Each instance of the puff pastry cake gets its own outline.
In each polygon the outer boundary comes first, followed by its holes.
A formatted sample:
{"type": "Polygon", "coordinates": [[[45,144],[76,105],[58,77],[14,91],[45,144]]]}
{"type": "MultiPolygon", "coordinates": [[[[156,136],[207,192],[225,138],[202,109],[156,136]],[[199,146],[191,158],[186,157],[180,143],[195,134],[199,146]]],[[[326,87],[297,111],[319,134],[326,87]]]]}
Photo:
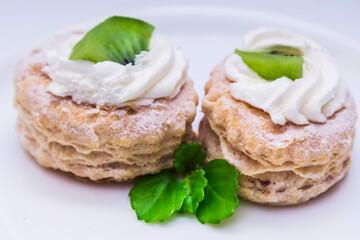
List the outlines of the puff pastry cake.
{"type": "MultiPolygon", "coordinates": [[[[306,124],[298,124],[288,121],[284,124],[275,123],[269,113],[264,110],[254,106],[243,100],[236,99],[232,94],[234,81],[230,79],[226,71],[226,60],[215,67],[205,87],[205,96],[202,102],[202,109],[205,115],[200,125],[199,134],[199,140],[208,153],[208,160],[216,158],[224,158],[239,170],[240,174],[238,194],[243,198],[253,201],[273,205],[288,205],[302,203],[322,193],[344,177],[351,164],[351,151],[355,137],[356,109],[355,104],[350,92],[346,90],[345,101],[337,111],[323,122],[310,121],[306,124]]],[[[278,30],[268,30],[274,34],[278,30]]],[[[248,84],[239,80],[239,84],[248,84]]]]}
{"type": "Polygon", "coordinates": [[[18,111],[17,127],[23,146],[34,158],[40,165],[72,173],[81,178],[88,178],[95,181],[104,180],[110,180],[121,181],[131,179],[143,174],[154,173],[172,166],[174,150],[183,142],[193,138],[193,134],[191,124],[195,117],[198,98],[193,88],[193,83],[186,73],[181,78],[182,86],[174,98],[165,97],[157,98],[150,104],[138,106],[134,104],[121,107],[92,104],[74,101],[71,96],[57,96],[48,91],[48,87],[54,80],[42,70],[49,64],[46,54],[49,50],[56,48],[73,36],[82,32],[68,32],[53,37],[31,52],[21,63],[17,69],[15,80],[15,105],[18,111]]]}

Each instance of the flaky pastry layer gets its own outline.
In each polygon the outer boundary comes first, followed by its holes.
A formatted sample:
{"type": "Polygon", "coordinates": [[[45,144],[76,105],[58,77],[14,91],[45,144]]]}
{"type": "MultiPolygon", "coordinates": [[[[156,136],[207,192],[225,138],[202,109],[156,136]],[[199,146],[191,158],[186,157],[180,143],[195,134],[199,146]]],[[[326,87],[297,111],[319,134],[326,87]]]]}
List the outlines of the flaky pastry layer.
{"type": "MultiPolygon", "coordinates": [[[[276,170],[260,171],[255,174],[244,174],[243,165],[249,165],[252,161],[256,167],[260,165],[253,159],[249,158],[247,155],[231,147],[212,130],[207,119],[205,117],[200,124],[199,138],[202,145],[208,153],[207,161],[218,158],[225,159],[239,170],[240,173],[238,193],[242,198],[261,203],[273,205],[291,205],[305,202],[312,198],[317,196],[325,191],[337,182],[342,179],[349,168],[351,163],[349,153],[328,160],[324,166],[310,166],[300,171],[294,169],[278,167],[276,170]]],[[[261,169],[267,168],[264,165],[261,169]]]]}

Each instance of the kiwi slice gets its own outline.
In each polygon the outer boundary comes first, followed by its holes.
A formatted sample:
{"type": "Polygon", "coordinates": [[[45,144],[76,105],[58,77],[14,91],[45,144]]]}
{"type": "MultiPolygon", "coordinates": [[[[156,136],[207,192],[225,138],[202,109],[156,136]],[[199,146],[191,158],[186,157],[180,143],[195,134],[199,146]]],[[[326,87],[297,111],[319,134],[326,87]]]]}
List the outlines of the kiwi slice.
{"type": "Polygon", "coordinates": [[[302,78],[303,72],[303,63],[304,61],[302,57],[297,55],[303,54],[300,51],[294,48],[289,47],[287,48],[270,48],[263,51],[267,52],[254,52],[242,51],[238,49],[235,50],[235,53],[239,55],[247,66],[255,72],[261,77],[268,81],[273,81],[284,76],[294,81],[297,79],[302,78]]]}
{"type": "Polygon", "coordinates": [[[279,45],[275,45],[273,46],[259,50],[259,52],[272,54],[275,55],[292,56],[303,56],[303,53],[297,48],[289,46],[279,45]]]}
{"type": "Polygon", "coordinates": [[[89,31],[86,34],[73,48],[69,58],[71,60],[87,60],[95,63],[105,61],[112,61],[124,65],[130,63],[134,64],[135,60],[135,56],[143,51],[149,51],[149,44],[154,28],[154,26],[144,21],[133,18],[118,16],[113,16],[100,23],[89,31]]]}

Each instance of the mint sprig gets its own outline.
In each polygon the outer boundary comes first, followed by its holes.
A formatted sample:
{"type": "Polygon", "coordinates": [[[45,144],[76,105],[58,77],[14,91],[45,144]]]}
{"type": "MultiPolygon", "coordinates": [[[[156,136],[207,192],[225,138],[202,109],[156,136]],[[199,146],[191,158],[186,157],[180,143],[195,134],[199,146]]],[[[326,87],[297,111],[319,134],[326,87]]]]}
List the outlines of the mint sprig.
{"type": "Polygon", "coordinates": [[[202,151],[200,144],[194,142],[192,143],[182,143],[179,148],[174,153],[175,159],[174,164],[175,170],[164,170],[157,174],[146,176],[136,183],[129,193],[131,205],[135,211],[138,219],[147,222],[161,222],[168,218],[175,212],[195,214],[201,223],[219,224],[222,219],[232,216],[236,208],[239,204],[237,197],[238,178],[239,174],[237,170],[223,159],[218,159],[211,161],[205,165],[204,169],[200,169],[206,156],[206,152],[202,151]]]}
{"type": "Polygon", "coordinates": [[[185,198],[181,209],[180,212],[186,212],[191,214],[195,214],[198,208],[200,201],[201,203],[204,199],[205,195],[204,189],[207,185],[207,180],[204,176],[206,171],[199,169],[193,172],[189,175],[184,178],[181,182],[184,188],[184,189],[186,196],[185,198]]]}
{"type": "Polygon", "coordinates": [[[180,210],[185,197],[185,193],[183,190],[183,185],[174,179],[174,172],[170,170],[164,170],[158,174],[146,176],[136,183],[129,193],[131,200],[132,209],[135,209],[138,219],[146,222],[163,221],[169,217],[176,211],[180,210]]]}
{"type": "Polygon", "coordinates": [[[199,166],[203,165],[207,154],[204,150],[203,152],[199,143],[195,142],[191,143],[185,142],[184,141],[176,151],[175,149],[174,156],[175,160],[174,162],[174,166],[177,172],[181,174],[184,174],[190,170],[193,170],[199,168],[199,166]]]}
{"type": "Polygon", "coordinates": [[[237,196],[238,182],[237,180],[239,175],[238,171],[226,161],[220,159],[216,159],[208,163],[204,168],[205,172],[205,176],[208,182],[208,183],[205,189],[205,199],[200,204],[197,213],[198,220],[202,223],[208,222],[209,223],[216,224],[220,223],[221,219],[229,217],[233,215],[235,209],[238,207],[239,203],[237,196]]]}

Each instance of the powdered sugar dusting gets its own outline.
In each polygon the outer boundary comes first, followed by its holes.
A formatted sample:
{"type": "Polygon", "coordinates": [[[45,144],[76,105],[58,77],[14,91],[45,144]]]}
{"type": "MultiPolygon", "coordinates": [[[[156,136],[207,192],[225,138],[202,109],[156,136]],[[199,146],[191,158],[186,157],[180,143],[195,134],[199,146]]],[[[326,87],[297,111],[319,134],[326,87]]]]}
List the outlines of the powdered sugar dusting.
{"type": "Polygon", "coordinates": [[[166,98],[157,99],[150,106],[126,107],[121,108],[102,106],[96,106],[88,104],[77,104],[69,97],[57,97],[45,90],[52,80],[40,70],[46,63],[44,52],[48,49],[55,46],[69,37],[73,33],[64,33],[53,38],[48,42],[35,50],[22,62],[17,71],[16,80],[16,106],[31,114],[36,125],[46,128],[48,138],[55,138],[61,143],[71,143],[80,151],[84,152],[88,149],[97,149],[104,145],[120,145],[126,147],[131,145],[144,143],[155,144],[168,136],[176,136],[180,139],[185,134],[186,126],[194,120],[197,95],[193,89],[191,80],[184,75],[184,84],[177,96],[170,100],[166,98]]]}
{"type": "Polygon", "coordinates": [[[297,164],[320,164],[326,159],[332,158],[333,155],[343,155],[351,150],[355,133],[356,111],[355,104],[350,94],[347,97],[347,101],[342,109],[336,113],[324,123],[312,123],[305,125],[299,125],[288,123],[282,126],[273,123],[268,114],[244,102],[234,99],[229,92],[230,81],[225,78],[223,63],[216,67],[212,74],[210,81],[206,84],[207,93],[202,104],[204,112],[211,124],[212,129],[221,137],[223,137],[236,149],[247,154],[248,156],[261,163],[266,165],[268,163],[276,165],[281,165],[287,162],[297,164]]]}

